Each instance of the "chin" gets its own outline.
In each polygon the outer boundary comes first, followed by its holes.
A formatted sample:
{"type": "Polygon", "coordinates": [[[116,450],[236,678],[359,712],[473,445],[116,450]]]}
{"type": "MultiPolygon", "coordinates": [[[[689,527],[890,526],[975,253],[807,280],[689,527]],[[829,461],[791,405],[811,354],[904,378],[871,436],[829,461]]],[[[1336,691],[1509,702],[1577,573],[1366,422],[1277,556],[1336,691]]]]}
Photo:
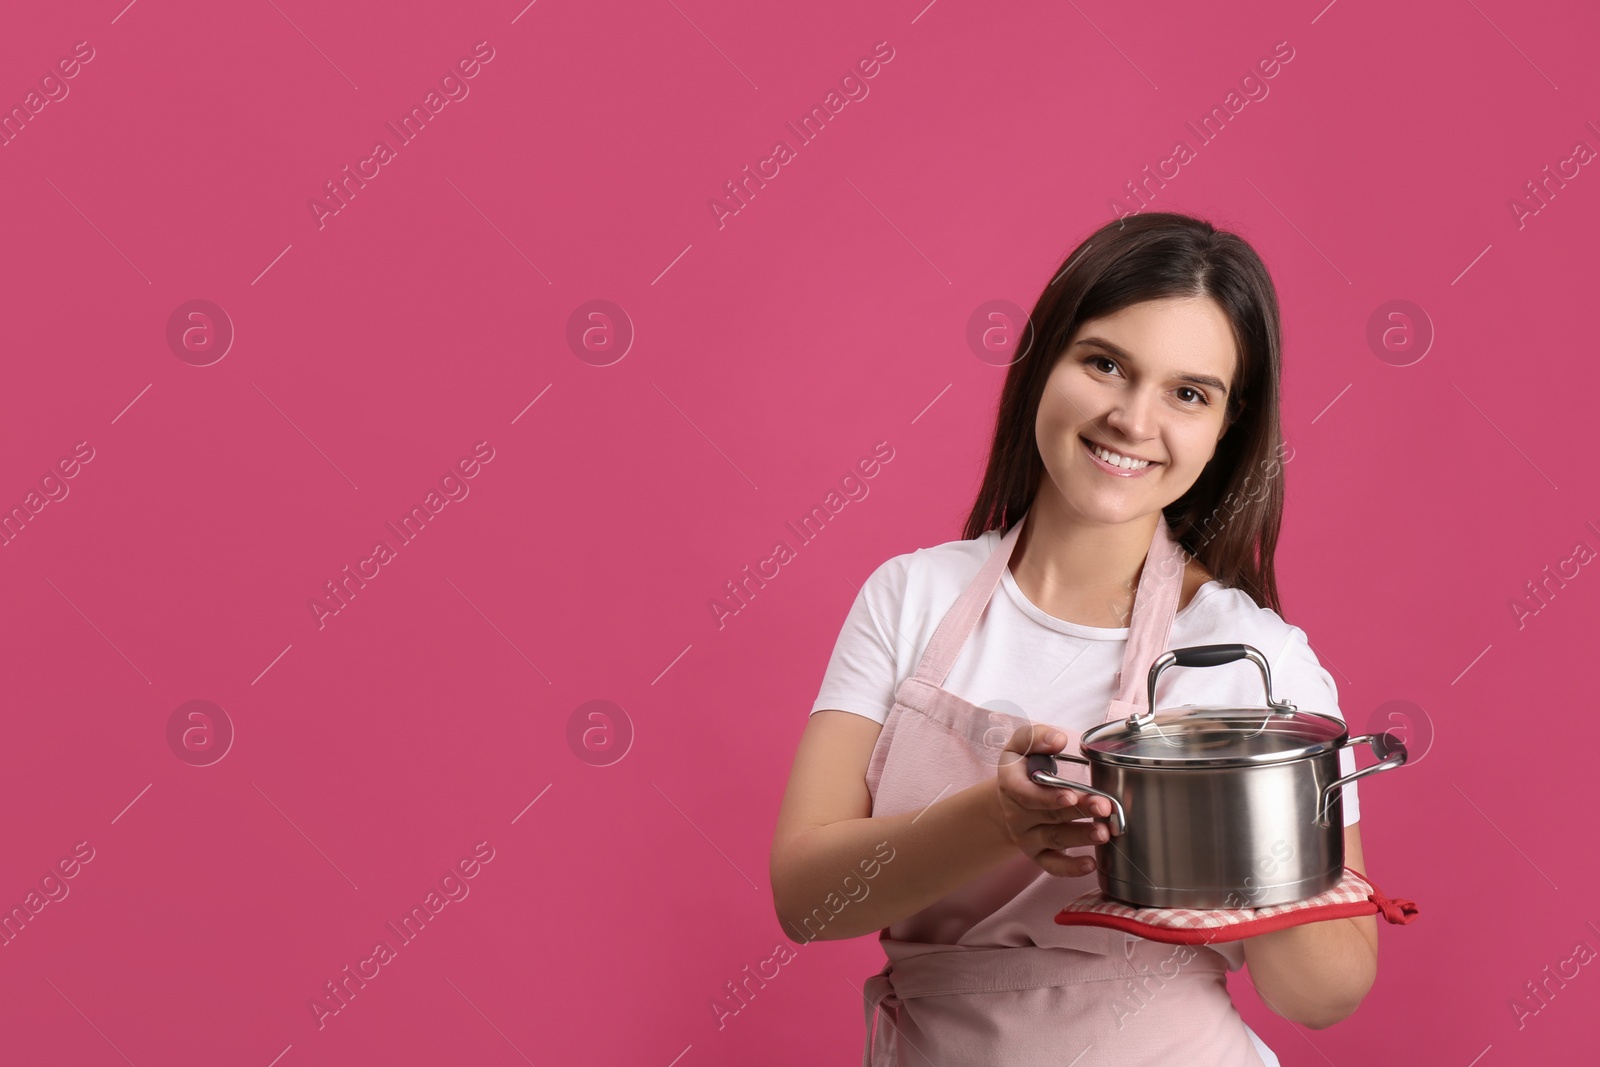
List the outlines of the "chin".
{"type": "Polygon", "coordinates": [[[1117,524],[1127,522],[1149,513],[1142,498],[1136,500],[1131,497],[1116,498],[1089,492],[1068,490],[1064,491],[1057,487],[1057,494],[1065,508],[1087,520],[1107,524],[1117,524]]]}

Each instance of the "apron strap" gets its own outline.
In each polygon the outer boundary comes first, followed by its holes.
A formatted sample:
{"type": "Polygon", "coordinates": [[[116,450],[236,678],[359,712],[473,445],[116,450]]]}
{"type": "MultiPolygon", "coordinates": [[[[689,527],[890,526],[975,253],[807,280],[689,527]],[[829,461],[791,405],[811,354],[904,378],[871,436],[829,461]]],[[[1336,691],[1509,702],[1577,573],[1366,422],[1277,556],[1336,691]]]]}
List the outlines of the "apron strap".
{"type": "Polygon", "coordinates": [[[1108,709],[1107,722],[1137,714],[1148,704],[1148,669],[1167,647],[1171,628],[1182,592],[1185,552],[1171,535],[1163,516],[1158,523],[1135,594],[1135,609],[1121,669],[1116,678],[1116,693],[1108,709]]]}
{"type": "Polygon", "coordinates": [[[883,970],[867,979],[863,988],[866,1040],[863,1053],[863,1067],[892,1064],[895,1054],[895,1043],[889,1030],[897,1025],[900,1003],[888,976],[890,968],[887,964],[883,970]]]}
{"type": "Polygon", "coordinates": [[[1008,531],[975,577],[944,616],[923,653],[914,676],[936,687],[942,686],[960,652],[997,587],[1010,559],[1026,518],[1026,512],[1008,531]]]}

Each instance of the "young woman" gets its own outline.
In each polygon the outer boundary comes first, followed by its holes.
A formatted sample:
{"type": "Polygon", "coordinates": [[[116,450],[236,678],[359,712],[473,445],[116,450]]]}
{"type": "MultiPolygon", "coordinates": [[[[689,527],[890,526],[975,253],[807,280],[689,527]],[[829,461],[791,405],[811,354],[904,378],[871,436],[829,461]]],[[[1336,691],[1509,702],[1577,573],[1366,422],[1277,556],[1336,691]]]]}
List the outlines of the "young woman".
{"type": "MultiPolygon", "coordinates": [[[[1270,660],[1275,697],[1337,716],[1337,689],[1300,630],[1281,618],[1273,561],[1284,499],[1279,411],[1280,333],[1275,289],[1259,257],[1241,238],[1186,215],[1147,213],[1105,226],[1075,250],[1033,308],[1033,348],[1008,369],[984,480],[961,539],[891,558],[869,577],[849,612],[797,753],[773,840],[771,873],[777,916],[796,942],[878,933],[889,963],[865,985],[868,1066],[913,1065],[1277,1067],[1277,1058],[1244,1023],[1227,994],[1226,974],[1247,965],[1257,993],[1280,1016],[1319,1029],[1351,1015],[1376,978],[1377,928],[1373,916],[1305,924],[1244,940],[1192,947],[1167,945],[1096,927],[1058,926],[1052,917],[1070,899],[1097,888],[1093,857],[1064,851],[1108,840],[1110,807],[1103,798],[1031,783],[1022,756],[1076,749],[1083,731],[1141,704],[1151,658],[1168,647],[1245,642],[1270,660]]],[[[1158,681],[1157,705],[1264,706],[1260,675],[1245,667],[1167,670],[1158,681]]],[[[1365,873],[1355,785],[1343,787],[1346,864],[1365,873]]],[[[1356,767],[1346,748],[1341,772],[1356,767]]]]}

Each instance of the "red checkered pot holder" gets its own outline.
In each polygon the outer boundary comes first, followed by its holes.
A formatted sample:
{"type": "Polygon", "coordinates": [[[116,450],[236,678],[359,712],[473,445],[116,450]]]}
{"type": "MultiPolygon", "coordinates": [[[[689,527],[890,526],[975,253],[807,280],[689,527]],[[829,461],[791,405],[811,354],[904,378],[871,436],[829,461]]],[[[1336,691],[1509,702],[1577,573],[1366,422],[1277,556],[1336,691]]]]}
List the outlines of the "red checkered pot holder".
{"type": "Polygon", "coordinates": [[[1340,881],[1324,893],[1293,903],[1258,908],[1197,910],[1178,908],[1135,907],[1110,898],[1098,889],[1067,904],[1053,920],[1059,925],[1089,925],[1113,928],[1154,941],[1176,944],[1202,944],[1239,940],[1300,924],[1376,913],[1392,924],[1409,925],[1420,911],[1413,901],[1386,897],[1360,873],[1347,866],[1340,881]]]}

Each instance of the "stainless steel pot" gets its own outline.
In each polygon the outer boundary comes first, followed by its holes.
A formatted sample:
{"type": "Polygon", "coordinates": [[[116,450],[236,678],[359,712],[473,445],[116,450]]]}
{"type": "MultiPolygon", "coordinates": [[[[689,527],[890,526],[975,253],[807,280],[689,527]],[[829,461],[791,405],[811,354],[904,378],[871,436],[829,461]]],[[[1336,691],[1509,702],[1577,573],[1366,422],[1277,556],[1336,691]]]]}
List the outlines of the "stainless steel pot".
{"type": "Polygon", "coordinates": [[[1335,716],[1299,710],[1290,702],[1273,700],[1269,664],[1257,649],[1245,644],[1218,644],[1167,650],[1150,666],[1147,711],[1085,731],[1079,746],[1082,755],[1032,754],[1026,758],[1031,779],[1037,783],[1102,796],[1111,801],[1113,837],[1094,848],[1100,888],[1110,897],[1140,907],[1255,908],[1298,901],[1322,893],[1340,881],[1344,865],[1342,786],[1358,779],[1403,765],[1408,753],[1392,733],[1349,737],[1344,722],[1335,716]],[[1183,707],[1154,712],[1156,681],[1169,666],[1212,667],[1247,658],[1259,666],[1268,703],[1265,708],[1183,707]],[[1340,751],[1367,743],[1380,762],[1340,777],[1340,751]],[[1057,777],[1057,760],[1068,760],[1088,766],[1089,786],[1057,777]]]}

